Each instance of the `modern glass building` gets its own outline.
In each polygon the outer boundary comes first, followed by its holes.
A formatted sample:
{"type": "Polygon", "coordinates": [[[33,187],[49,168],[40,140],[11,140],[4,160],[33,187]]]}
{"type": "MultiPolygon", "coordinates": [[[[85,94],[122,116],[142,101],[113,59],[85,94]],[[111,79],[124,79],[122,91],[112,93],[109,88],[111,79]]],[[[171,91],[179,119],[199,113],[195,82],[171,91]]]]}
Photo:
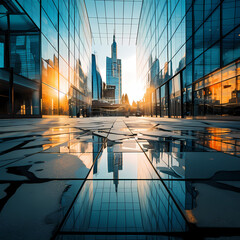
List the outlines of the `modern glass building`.
{"type": "Polygon", "coordinates": [[[117,45],[115,39],[115,34],[113,37],[113,42],[111,46],[111,58],[107,57],[106,60],[106,81],[107,85],[115,86],[115,102],[116,104],[120,104],[121,103],[122,89],[122,70],[121,59],[117,59],[117,45]]]}
{"type": "Polygon", "coordinates": [[[96,55],[94,54],[92,54],[92,100],[98,100],[102,99],[102,90],[103,92],[102,85],[102,79],[97,63],[96,55]]]}
{"type": "Polygon", "coordinates": [[[30,116],[53,115],[68,115],[72,116],[83,113],[86,114],[91,108],[92,85],[91,76],[91,43],[92,37],[84,0],[15,0],[9,1],[5,0],[0,2],[0,101],[1,106],[0,114],[4,116],[30,116]]]}
{"type": "Polygon", "coordinates": [[[166,117],[208,116],[215,115],[225,116],[226,115],[240,115],[240,0],[164,0],[160,1],[156,0],[143,1],[142,10],[139,25],[137,41],[137,60],[138,78],[145,84],[146,92],[144,98],[145,110],[145,114],[166,117]]]}

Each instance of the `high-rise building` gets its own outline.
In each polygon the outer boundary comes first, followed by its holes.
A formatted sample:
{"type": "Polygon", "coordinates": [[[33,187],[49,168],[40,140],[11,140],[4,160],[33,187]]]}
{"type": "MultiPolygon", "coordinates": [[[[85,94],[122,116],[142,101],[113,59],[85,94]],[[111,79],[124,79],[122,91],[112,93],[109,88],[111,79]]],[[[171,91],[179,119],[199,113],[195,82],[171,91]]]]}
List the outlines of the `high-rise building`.
{"type": "Polygon", "coordinates": [[[94,54],[92,54],[92,99],[94,100],[98,100],[102,99],[102,90],[103,92],[102,85],[102,79],[97,63],[96,55],[94,54]]]}
{"type": "Polygon", "coordinates": [[[111,58],[107,57],[106,60],[106,84],[108,85],[115,86],[115,103],[117,104],[121,103],[122,89],[122,70],[121,59],[117,59],[117,44],[115,40],[115,34],[113,37],[113,42],[111,46],[111,58]]]}
{"type": "Polygon", "coordinates": [[[73,0],[69,1],[61,0],[56,1],[54,0],[24,0],[10,1],[4,0],[0,2],[0,13],[1,17],[0,26],[0,72],[0,115],[9,116],[20,116],[63,115],[75,115],[89,112],[91,108],[92,87],[91,74],[91,46],[92,36],[84,0],[73,0]]]}
{"type": "Polygon", "coordinates": [[[159,1],[153,0],[143,1],[142,11],[139,23],[137,42],[137,63],[138,79],[145,84],[146,92],[144,97],[145,101],[145,114],[171,117],[204,116],[216,115],[220,116],[229,115],[240,115],[240,63],[239,59],[240,55],[240,5],[239,0],[225,0],[221,1],[215,0],[187,0],[173,1],[165,0],[159,1]]]}

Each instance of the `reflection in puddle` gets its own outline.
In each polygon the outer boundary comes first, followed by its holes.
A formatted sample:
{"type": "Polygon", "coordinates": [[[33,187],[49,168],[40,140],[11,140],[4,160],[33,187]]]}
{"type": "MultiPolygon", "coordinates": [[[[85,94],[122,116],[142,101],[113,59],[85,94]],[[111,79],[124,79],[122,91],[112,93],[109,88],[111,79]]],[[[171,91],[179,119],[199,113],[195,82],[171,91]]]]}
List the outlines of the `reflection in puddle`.
{"type": "Polygon", "coordinates": [[[93,169],[93,176],[92,174],[93,179],[113,179],[117,190],[118,179],[160,179],[157,175],[146,157],[144,153],[116,153],[112,151],[113,150],[108,148],[104,149],[103,153],[99,156],[95,162],[93,169]]]}
{"type": "Polygon", "coordinates": [[[166,232],[180,232],[186,230],[186,224],[183,218],[160,181],[120,181],[118,187],[120,191],[116,192],[115,187],[110,181],[95,181],[87,180],[84,185],[69,215],[66,220],[62,229],[63,231],[82,232],[166,232]]]}

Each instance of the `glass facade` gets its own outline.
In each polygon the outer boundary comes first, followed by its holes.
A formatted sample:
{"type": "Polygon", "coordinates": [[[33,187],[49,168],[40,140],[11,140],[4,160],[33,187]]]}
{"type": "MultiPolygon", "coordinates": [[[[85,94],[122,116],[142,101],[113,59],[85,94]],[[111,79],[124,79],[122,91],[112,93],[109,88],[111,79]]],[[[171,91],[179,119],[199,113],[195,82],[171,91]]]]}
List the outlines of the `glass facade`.
{"type": "Polygon", "coordinates": [[[115,86],[115,99],[114,103],[119,104],[121,103],[122,91],[122,68],[121,59],[117,59],[117,45],[115,39],[115,34],[113,37],[113,42],[111,46],[111,58],[107,57],[106,60],[106,81],[107,85],[115,86]]]}
{"type": "Polygon", "coordinates": [[[197,0],[166,0],[162,1],[152,0],[143,2],[142,12],[140,18],[138,35],[137,40],[137,55],[138,77],[145,85],[146,91],[144,98],[145,100],[145,115],[175,117],[201,116],[218,115],[240,115],[239,106],[240,98],[239,85],[240,29],[240,2],[237,0],[211,0],[207,1],[197,0]],[[157,61],[158,67],[155,66],[157,61]]]}
{"type": "Polygon", "coordinates": [[[97,65],[97,60],[95,55],[93,53],[92,55],[92,100],[98,100],[102,99],[102,78],[99,69],[97,65]]]}
{"type": "Polygon", "coordinates": [[[14,115],[38,116],[45,115],[68,115],[72,116],[81,115],[88,115],[91,110],[92,87],[91,74],[91,41],[92,37],[84,1],[68,0],[37,0],[33,1],[27,0],[17,0],[13,1],[2,1],[0,11],[1,16],[0,25],[0,102],[5,108],[1,108],[0,115],[14,115]]]}

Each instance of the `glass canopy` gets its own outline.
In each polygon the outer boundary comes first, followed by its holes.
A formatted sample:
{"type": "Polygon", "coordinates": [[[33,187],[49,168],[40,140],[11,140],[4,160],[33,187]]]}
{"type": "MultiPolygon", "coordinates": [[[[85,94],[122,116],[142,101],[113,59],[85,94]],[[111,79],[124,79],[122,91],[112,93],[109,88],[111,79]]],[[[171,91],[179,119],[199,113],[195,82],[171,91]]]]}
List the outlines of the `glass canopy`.
{"type": "Polygon", "coordinates": [[[93,44],[111,44],[114,32],[119,44],[130,45],[136,44],[137,33],[142,4],[142,0],[85,0],[85,2],[92,32],[93,44]]]}

